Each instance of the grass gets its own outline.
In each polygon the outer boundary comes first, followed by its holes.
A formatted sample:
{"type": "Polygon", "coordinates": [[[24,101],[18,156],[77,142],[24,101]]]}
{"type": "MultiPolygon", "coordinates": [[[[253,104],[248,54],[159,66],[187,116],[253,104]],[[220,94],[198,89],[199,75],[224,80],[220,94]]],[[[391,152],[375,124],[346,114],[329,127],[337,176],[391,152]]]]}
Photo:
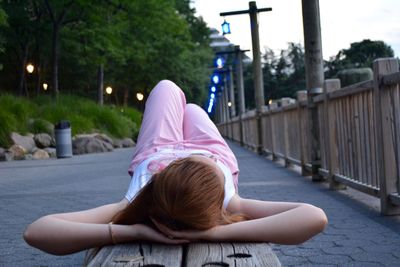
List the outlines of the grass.
{"type": "Polygon", "coordinates": [[[140,126],[142,114],[137,110],[129,107],[101,106],[97,105],[94,101],[80,97],[67,95],[60,95],[57,102],[52,97],[45,96],[29,99],[4,94],[0,96],[0,147],[9,147],[11,143],[9,137],[11,132],[17,132],[22,134],[46,132],[52,135],[53,129],[53,125],[62,120],[67,120],[71,122],[72,135],[87,133],[100,132],[109,135],[114,138],[121,138],[128,137],[136,139],[140,126]]]}

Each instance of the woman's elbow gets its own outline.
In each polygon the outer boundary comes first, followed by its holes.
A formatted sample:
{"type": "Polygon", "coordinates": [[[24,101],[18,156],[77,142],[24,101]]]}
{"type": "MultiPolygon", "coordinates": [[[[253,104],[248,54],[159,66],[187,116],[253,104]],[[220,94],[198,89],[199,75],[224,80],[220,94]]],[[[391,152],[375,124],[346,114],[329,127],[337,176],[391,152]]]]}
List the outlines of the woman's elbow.
{"type": "Polygon", "coordinates": [[[310,220],[310,226],[312,226],[312,229],[315,234],[317,234],[323,231],[328,223],[328,219],[325,213],[322,209],[312,205],[308,205],[307,203],[308,212],[310,220]]]}
{"type": "Polygon", "coordinates": [[[27,244],[31,246],[41,250],[47,253],[55,255],[63,255],[67,254],[61,250],[57,249],[57,246],[52,245],[52,243],[48,236],[46,236],[45,230],[47,221],[49,216],[45,216],[28,225],[23,234],[23,238],[27,244]]]}

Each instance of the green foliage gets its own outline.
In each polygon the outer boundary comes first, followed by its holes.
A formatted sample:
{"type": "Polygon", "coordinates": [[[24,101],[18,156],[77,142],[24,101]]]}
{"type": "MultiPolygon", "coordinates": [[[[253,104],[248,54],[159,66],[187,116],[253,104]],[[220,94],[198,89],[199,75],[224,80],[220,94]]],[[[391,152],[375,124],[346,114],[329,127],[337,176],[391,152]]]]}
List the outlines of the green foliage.
{"type": "Polygon", "coordinates": [[[335,75],[340,71],[345,69],[356,68],[372,68],[372,61],[378,58],[391,57],[395,56],[391,47],[382,41],[372,41],[366,38],[364,41],[351,43],[350,48],[340,50],[338,54],[329,61],[325,63],[327,70],[325,75],[327,79],[328,78],[336,77],[335,75]]]}
{"type": "Polygon", "coordinates": [[[339,78],[341,82],[341,86],[343,87],[360,82],[370,80],[374,79],[373,78],[373,72],[371,68],[356,68],[358,69],[352,68],[354,69],[348,69],[342,70],[337,73],[337,78],[339,78]]]}
{"type": "Polygon", "coordinates": [[[95,99],[97,98],[98,78],[97,72],[100,65],[104,65],[104,84],[113,86],[113,95],[107,99],[115,104],[136,103],[133,96],[140,91],[146,95],[159,80],[169,79],[174,81],[185,90],[189,101],[200,103],[206,94],[205,89],[208,79],[207,67],[212,57],[208,36],[209,32],[205,22],[195,16],[195,11],[187,0],[161,1],[157,0],[137,1],[123,0],[101,1],[86,1],[44,0],[42,1],[3,1],[1,5],[8,16],[9,27],[4,28],[0,36],[4,36],[6,53],[0,54],[0,63],[4,63],[5,69],[0,75],[0,81],[4,89],[27,95],[38,94],[41,88],[36,85],[45,82],[49,84],[48,92],[53,92],[52,79],[53,66],[52,53],[54,46],[53,37],[57,37],[59,41],[58,54],[59,90],[64,93],[70,93],[95,99]],[[24,69],[26,61],[32,62],[36,68],[33,74],[27,76],[24,69]],[[53,36],[56,27],[58,35],[53,36]],[[35,82],[39,79],[40,83],[35,82]]]}
{"type": "MultiPolygon", "coordinates": [[[[23,134],[27,132],[27,120],[34,114],[36,109],[36,105],[28,100],[24,98],[20,98],[7,94],[0,97],[0,105],[1,109],[4,113],[2,114],[8,114],[15,119],[18,123],[13,128],[17,131],[23,134]]],[[[9,119],[12,120],[14,119],[9,119]]],[[[12,125],[14,124],[9,124],[12,125]]]]}
{"type": "Polygon", "coordinates": [[[52,136],[54,133],[54,128],[53,124],[48,121],[41,118],[35,118],[37,119],[32,119],[28,120],[28,127],[27,127],[29,132],[34,134],[41,133],[46,133],[52,136]]]}
{"type": "Polygon", "coordinates": [[[37,133],[44,132],[52,134],[53,129],[53,125],[62,120],[67,120],[71,122],[71,128],[73,135],[83,133],[102,132],[116,138],[121,138],[128,137],[135,138],[138,134],[141,117],[141,113],[133,108],[123,108],[104,106],[99,106],[94,102],[84,98],[66,95],[61,95],[56,103],[50,96],[43,96],[34,98],[31,102],[24,98],[7,95],[0,95],[0,134],[0,146],[8,147],[10,144],[9,136],[12,131],[24,134],[28,132],[37,133]]]}
{"type": "Polygon", "coordinates": [[[264,55],[264,62],[263,71],[264,81],[265,99],[278,99],[284,97],[294,97],[297,91],[305,89],[305,76],[304,53],[303,47],[299,44],[289,42],[287,50],[281,50],[279,56],[275,55],[274,51],[267,49],[264,55]]]}
{"type": "Polygon", "coordinates": [[[2,108],[0,110],[0,147],[8,147],[11,145],[10,134],[13,130],[14,132],[17,127],[17,119],[12,113],[2,108]]]}

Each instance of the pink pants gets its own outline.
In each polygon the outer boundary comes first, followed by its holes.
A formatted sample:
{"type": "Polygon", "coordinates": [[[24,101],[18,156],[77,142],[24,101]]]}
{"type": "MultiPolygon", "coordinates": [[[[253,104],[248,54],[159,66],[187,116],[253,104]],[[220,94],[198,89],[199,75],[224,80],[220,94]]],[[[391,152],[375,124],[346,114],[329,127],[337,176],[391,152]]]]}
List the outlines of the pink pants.
{"type": "Polygon", "coordinates": [[[235,186],[237,189],[238,175],[239,171],[237,161],[232,151],[222,137],[214,124],[203,109],[194,104],[186,104],[186,99],[184,93],[177,85],[172,82],[167,80],[163,80],[157,84],[150,94],[147,100],[142,123],[132,161],[129,168],[129,174],[132,175],[135,168],[139,164],[161,148],[166,146],[184,150],[197,149],[201,149],[209,151],[215,155],[231,170],[235,186]]]}

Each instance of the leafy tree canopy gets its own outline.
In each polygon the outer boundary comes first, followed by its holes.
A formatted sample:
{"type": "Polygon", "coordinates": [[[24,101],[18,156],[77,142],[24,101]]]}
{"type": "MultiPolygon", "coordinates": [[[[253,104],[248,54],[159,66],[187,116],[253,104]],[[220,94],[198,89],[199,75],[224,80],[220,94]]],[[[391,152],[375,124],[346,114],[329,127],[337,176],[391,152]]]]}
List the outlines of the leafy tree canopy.
{"type": "Polygon", "coordinates": [[[393,49],[382,41],[373,41],[366,39],[359,42],[351,43],[350,48],[340,50],[336,56],[326,63],[327,70],[326,77],[332,77],[336,75],[338,71],[351,68],[363,68],[365,67],[372,68],[372,61],[378,58],[389,57],[393,57],[394,53],[393,49]]]}

